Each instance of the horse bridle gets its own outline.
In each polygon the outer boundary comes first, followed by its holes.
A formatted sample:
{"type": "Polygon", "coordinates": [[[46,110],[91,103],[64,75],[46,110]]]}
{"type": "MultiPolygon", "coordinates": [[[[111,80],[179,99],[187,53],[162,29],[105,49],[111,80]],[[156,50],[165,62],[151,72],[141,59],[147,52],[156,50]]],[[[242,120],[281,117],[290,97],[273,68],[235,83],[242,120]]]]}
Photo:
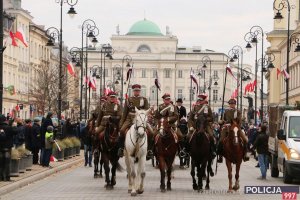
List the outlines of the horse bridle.
{"type": "MultiPolygon", "coordinates": [[[[137,124],[136,122],[134,127],[136,134],[136,135],[138,138],[142,138],[146,136],[145,135],[144,133],[142,136],[138,134],[138,130],[139,128],[143,128],[145,133],[147,126],[147,120],[146,122],[147,115],[143,113],[145,115],[144,120],[141,116],[141,114],[140,114],[136,117],[139,117],[141,119],[142,123],[141,125],[137,126],[137,124]]],[[[137,120],[135,121],[137,122],[137,120]]]]}

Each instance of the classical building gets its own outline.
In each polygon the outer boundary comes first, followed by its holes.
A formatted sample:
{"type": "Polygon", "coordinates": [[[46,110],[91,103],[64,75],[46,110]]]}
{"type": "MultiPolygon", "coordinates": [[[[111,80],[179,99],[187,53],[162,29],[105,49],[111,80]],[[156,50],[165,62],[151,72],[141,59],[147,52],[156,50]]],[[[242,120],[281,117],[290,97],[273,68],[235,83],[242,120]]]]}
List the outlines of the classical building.
{"type": "MultiPolygon", "coordinates": [[[[165,34],[163,34],[157,24],[145,19],[134,23],[127,34],[121,35],[118,30],[116,35],[112,35],[111,40],[111,45],[114,49],[113,60],[106,59],[105,63],[105,73],[102,74],[97,81],[97,96],[100,96],[100,85],[104,85],[103,74],[105,74],[105,85],[114,88],[121,96],[122,92],[125,100],[125,94],[128,90],[128,95],[131,96],[131,85],[137,83],[142,84],[142,95],[147,97],[151,105],[156,106],[157,100],[157,90],[154,83],[157,73],[161,87],[161,91],[158,91],[158,104],[162,103],[161,96],[165,93],[170,93],[174,102],[179,98],[183,99],[184,105],[189,111],[191,105],[195,102],[197,93],[195,85],[191,83],[190,74],[192,69],[197,78],[200,86],[200,91],[205,91],[209,95],[211,106],[216,114],[221,111],[225,71],[228,60],[228,56],[224,53],[202,48],[200,46],[190,47],[184,47],[178,46],[178,38],[171,34],[168,27],[165,34]],[[128,69],[126,61],[123,58],[128,54],[132,59],[133,72],[130,82],[125,81],[128,69]],[[206,63],[207,68],[203,68],[203,64],[202,60],[208,57],[211,61],[211,71],[209,62],[206,63]],[[123,74],[123,91],[122,88],[122,72],[123,74]]],[[[94,50],[90,50],[88,55],[89,59],[89,66],[98,65],[101,63],[99,47],[94,50]]],[[[225,101],[227,102],[236,87],[236,82],[229,74],[226,86],[225,101]]],[[[248,109],[248,103],[246,99],[243,100],[243,108],[248,109]]],[[[235,64],[231,64],[235,73],[236,73],[236,68],[235,64]]],[[[251,65],[248,70],[251,77],[251,65]]],[[[90,110],[94,109],[96,105],[94,104],[90,110]]]]}

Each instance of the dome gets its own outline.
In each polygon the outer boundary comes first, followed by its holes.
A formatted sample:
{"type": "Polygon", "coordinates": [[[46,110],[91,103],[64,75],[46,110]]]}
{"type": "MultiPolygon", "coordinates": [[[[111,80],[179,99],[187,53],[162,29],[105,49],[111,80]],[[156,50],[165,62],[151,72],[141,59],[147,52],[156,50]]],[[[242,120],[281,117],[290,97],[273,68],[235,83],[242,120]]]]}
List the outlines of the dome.
{"type": "Polygon", "coordinates": [[[132,25],[127,35],[140,35],[157,36],[162,36],[163,34],[161,32],[160,28],[154,23],[148,20],[144,19],[144,20],[139,21],[132,25]]]}

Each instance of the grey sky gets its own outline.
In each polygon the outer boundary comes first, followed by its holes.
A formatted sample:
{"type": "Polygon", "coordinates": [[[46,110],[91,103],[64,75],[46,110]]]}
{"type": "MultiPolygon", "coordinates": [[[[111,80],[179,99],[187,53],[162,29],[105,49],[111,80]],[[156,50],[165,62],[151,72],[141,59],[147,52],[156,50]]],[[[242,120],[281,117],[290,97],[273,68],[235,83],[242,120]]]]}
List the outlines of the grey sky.
{"type": "MultiPolygon", "coordinates": [[[[173,34],[177,36],[179,40],[179,46],[200,46],[204,49],[210,49],[226,53],[235,45],[245,46],[244,36],[250,29],[254,25],[259,25],[267,32],[271,31],[273,27],[273,0],[105,0],[78,0],[78,4],[74,7],[78,14],[71,20],[67,14],[63,15],[63,34],[64,40],[69,47],[80,46],[81,42],[81,35],[79,27],[84,20],[89,18],[94,20],[100,30],[100,34],[98,40],[102,43],[106,43],[110,42],[110,36],[116,33],[116,25],[120,25],[121,34],[126,34],[132,24],[144,18],[144,11],[146,14],[146,18],[154,22],[160,27],[162,32],[165,33],[165,26],[169,26],[173,34]]],[[[59,4],[55,3],[55,0],[23,0],[22,7],[31,12],[35,23],[48,27],[53,26],[59,27],[59,4]]],[[[254,65],[254,51],[250,53],[245,53],[245,62],[254,65]]],[[[66,3],[64,6],[64,13],[70,8],[66,3]]]]}

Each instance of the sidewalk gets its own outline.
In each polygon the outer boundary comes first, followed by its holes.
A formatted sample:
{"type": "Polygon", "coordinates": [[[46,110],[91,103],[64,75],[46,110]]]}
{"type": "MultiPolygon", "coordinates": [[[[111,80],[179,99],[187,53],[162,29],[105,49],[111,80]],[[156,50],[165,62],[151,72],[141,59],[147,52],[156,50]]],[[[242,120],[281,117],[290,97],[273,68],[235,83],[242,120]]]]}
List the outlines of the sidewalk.
{"type": "Polygon", "coordinates": [[[27,171],[19,176],[20,177],[11,177],[11,181],[9,182],[0,182],[0,196],[1,196],[10,192],[14,190],[18,189],[36,181],[40,180],[59,172],[76,166],[84,162],[84,153],[81,149],[80,155],[66,160],[62,162],[51,162],[50,165],[54,168],[46,168],[39,165],[33,165],[32,169],[31,171],[27,171]]]}

